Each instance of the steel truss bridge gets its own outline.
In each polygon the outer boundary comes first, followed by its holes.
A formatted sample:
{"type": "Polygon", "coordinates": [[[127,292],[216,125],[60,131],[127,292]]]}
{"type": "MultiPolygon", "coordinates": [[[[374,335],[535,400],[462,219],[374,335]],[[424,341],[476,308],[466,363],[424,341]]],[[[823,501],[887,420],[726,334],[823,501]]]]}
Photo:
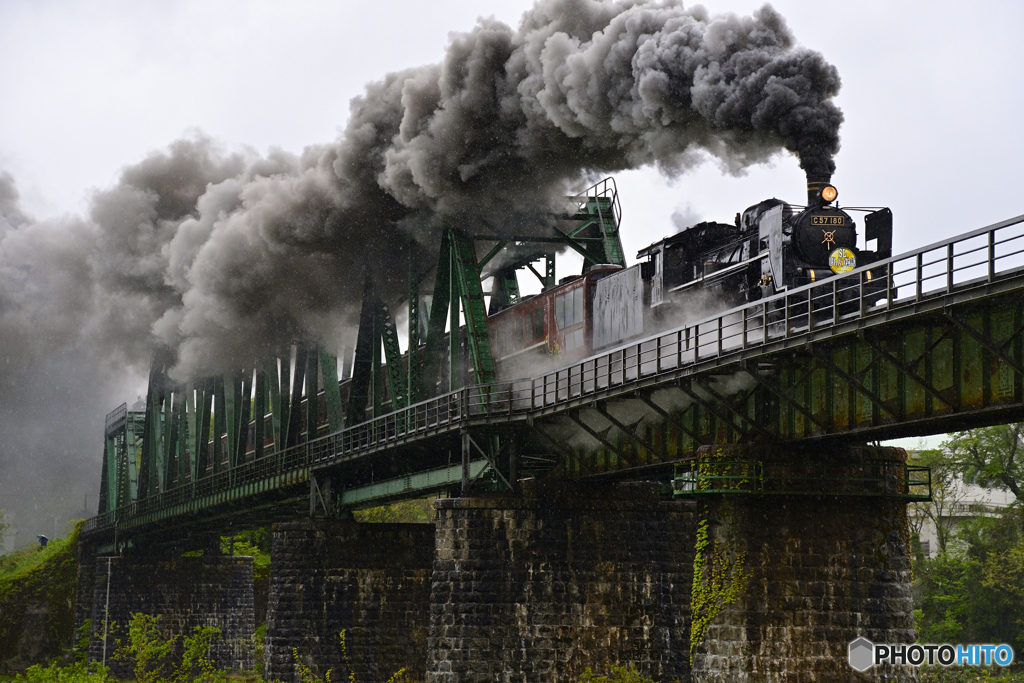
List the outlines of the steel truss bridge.
{"type": "MultiPolygon", "coordinates": [[[[674,465],[690,460],[701,445],[747,442],[859,442],[929,434],[1024,419],[1024,216],[1019,216],[870,265],[875,274],[883,265],[891,275],[881,291],[866,267],[679,326],[531,378],[464,387],[275,452],[261,452],[248,461],[233,457],[226,466],[206,476],[183,477],[181,484],[143,492],[86,522],[85,532],[100,539],[161,538],[171,528],[212,531],[263,524],[293,516],[344,514],[348,510],[449,490],[511,489],[520,477],[552,471],[559,476],[670,479],[674,465]]],[[[116,448],[110,439],[147,429],[143,414],[123,410],[107,419],[108,450],[116,448]]],[[[103,486],[126,476],[105,468],[103,486]]]]}

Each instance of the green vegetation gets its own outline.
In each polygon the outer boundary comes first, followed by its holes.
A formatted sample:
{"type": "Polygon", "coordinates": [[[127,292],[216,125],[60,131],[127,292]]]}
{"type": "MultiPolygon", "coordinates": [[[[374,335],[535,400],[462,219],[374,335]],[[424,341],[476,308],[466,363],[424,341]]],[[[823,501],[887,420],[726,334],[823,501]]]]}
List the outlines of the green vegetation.
{"type": "Polygon", "coordinates": [[[30,666],[24,673],[18,675],[11,679],[12,683],[109,683],[111,679],[108,670],[97,663],[89,663],[81,661],[68,665],[64,665],[57,660],[47,666],[39,665],[30,666]]]}
{"type": "MultiPolygon", "coordinates": [[[[1024,651],[1024,510],[1018,497],[1014,505],[998,514],[979,508],[973,518],[952,526],[952,512],[967,500],[967,490],[963,482],[970,481],[986,488],[1010,491],[1016,497],[1024,480],[1024,423],[952,433],[939,449],[920,453],[917,460],[933,467],[933,501],[914,505],[910,517],[917,533],[926,518],[937,528],[938,556],[928,559],[920,555],[915,559],[914,576],[915,617],[919,641],[935,643],[1008,643],[1019,653],[1024,651]]],[[[962,680],[985,680],[983,670],[954,668],[935,670],[922,677],[922,681],[957,683],[962,680]]],[[[1004,677],[997,680],[1024,680],[1024,676],[1012,679],[1004,677]]]]}
{"type": "Polygon", "coordinates": [[[272,536],[270,529],[266,527],[241,532],[235,536],[221,538],[221,552],[226,555],[247,556],[253,557],[254,585],[254,595],[263,596],[264,604],[269,584],[270,556],[272,536]]]}
{"type": "MultiPolygon", "coordinates": [[[[133,614],[129,623],[129,640],[115,651],[115,660],[127,663],[131,668],[135,680],[141,683],[226,683],[228,676],[214,668],[208,657],[210,644],[221,635],[217,627],[195,627],[191,635],[181,638],[167,635],[160,627],[160,618],[142,614],[133,614]]],[[[116,681],[108,669],[98,664],[80,661],[67,665],[56,660],[48,665],[34,665],[12,679],[12,683],[112,683],[116,681]]]]}
{"type": "Polygon", "coordinates": [[[432,505],[435,498],[431,498],[402,501],[387,505],[356,511],[352,514],[358,522],[384,523],[429,523],[435,520],[435,511],[432,505]]]}
{"type": "Polygon", "coordinates": [[[46,548],[33,545],[0,557],[0,662],[47,661],[60,655],[63,650],[71,645],[74,633],[74,612],[77,576],[77,543],[79,527],[77,525],[69,536],[51,541],[46,548]]]}
{"type": "Polygon", "coordinates": [[[940,449],[966,481],[975,481],[983,487],[1010,490],[1018,500],[1021,496],[1021,488],[1024,484],[1024,423],[1013,423],[1006,425],[972,430],[951,434],[940,449]]]}
{"type": "Polygon", "coordinates": [[[695,648],[704,640],[708,627],[725,606],[737,602],[746,588],[750,574],[743,569],[746,559],[745,553],[741,553],[731,558],[721,549],[718,541],[709,542],[708,521],[704,519],[699,522],[697,530],[691,598],[691,632],[690,657],[692,665],[695,648]]]}
{"type": "Polygon", "coordinates": [[[171,636],[160,629],[160,617],[142,614],[133,614],[129,623],[129,642],[119,647],[115,654],[115,659],[131,663],[136,682],[144,683],[222,683],[227,680],[225,674],[214,667],[208,656],[211,642],[220,638],[220,629],[212,626],[195,626],[191,635],[180,638],[182,647],[178,647],[179,636],[171,636]]]}
{"type": "Polygon", "coordinates": [[[1009,643],[1017,653],[1024,651],[1024,538],[1021,532],[1024,515],[1020,509],[1014,509],[996,518],[981,517],[963,523],[956,531],[949,551],[941,553],[933,559],[918,559],[915,569],[915,614],[919,638],[922,642],[989,643],[1009,643]]]}
{"type": "MultiPolygon", "coordinates": [[[[333,670],[328,670],[322,678],[316,675],[309,666],[302,663],[299,651],[294,647],[292,651],[294,657],[296,670],[303,683],[331,683],[333,670]]],[[[355,673],[352,669],[348,658],[346,640],[346,630],[339,631],[339,636],[343,662],[349,673],[346,679],[346,683],[356,683],[355,673]]],[[[403,668],[396,672],[388,679],[387,683],[395,683],[402,680],[407,669],[403,668]]]]}

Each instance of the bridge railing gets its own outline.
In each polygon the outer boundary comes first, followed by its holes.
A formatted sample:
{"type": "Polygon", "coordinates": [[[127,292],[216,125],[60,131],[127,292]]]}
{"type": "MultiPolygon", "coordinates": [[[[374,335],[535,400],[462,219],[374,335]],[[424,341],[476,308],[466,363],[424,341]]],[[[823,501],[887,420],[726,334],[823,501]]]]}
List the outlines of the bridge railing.
{"type": "Polygon", "coordinates": [[[1024,215],[895,257],[873,263],[817,283],[813,283],[743,306],[636,341],[532,378],[467,388],[445,394],[348,428],[314,446],[313,464],[326,463],[453,425],[467,418],[508,416],[543,409],[697,363],[716,359],[739,350],[780,340],[953,291],[957,287],[993,281],[1000,276],[1024,269],[1024,215]]]}

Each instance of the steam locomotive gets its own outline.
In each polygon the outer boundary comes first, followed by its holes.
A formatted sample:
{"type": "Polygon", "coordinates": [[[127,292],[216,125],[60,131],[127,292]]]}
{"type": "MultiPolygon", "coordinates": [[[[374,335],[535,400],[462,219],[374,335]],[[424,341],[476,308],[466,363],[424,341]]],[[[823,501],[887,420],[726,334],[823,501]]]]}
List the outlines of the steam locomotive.
{"type": "MultiPolygon", "coordinates": [[[[778,199],[765,200],[736,215],[734,223],[702,222],[644,248],[637,253],[641,262],[629,268],[611,265],[593,266],[584,275],[563,279],[559,285],[491,316],[488,322],[494,356],[504,377],[521,375],[531,354],[546,352],[569,362],[666,325],[670,321],[689,317],[687,308],[701,307],[706,315],[715,312],[705,306],[711,301],[719,311],[830,277],[890,257],[892,242],[892,212],[887,208],[869,210],[864,219],[865,243],[874,241],[874,250],[857,249],[857,224],[852,215],[834,204],[839,192],[825,179],[808,179],[808,204],[802,208],[778,199]]],[[[881,267],[867,271],[868,290],[882,295],[888,273],[881,267]]]]}
{"type": "MultiPolygon", "coordinates": [[[[875,242],[873,250],[857,249],[857,224],[850,212],[835,205],[837,190],[826,180],[808,180],[808,205],[801,207],[773,198],[745,209],[732,223],[702,222],[639,250],[639,264],[626,268],[619,265],[593,265],[580,275],[564,278],[555,286],[489,315],[487,324],[492,354],[501,380],[534,375],[545,359],[565,365],[601,350],[652,333],[682,319],[693,319],[810,283],[890,257],[892,242],[892,212],[887,208],[864,210],[865,242],[875,242]]],[[[884,296],[888,274],[883,264],[866,272],[868,295],[884,296]]],[[[227,436],[221,435],[219,450],[211,439],[207,462],[227,461],[227,436]]],[[[245,458],[255,457],[255,420],[250,423],[245,458]]],[[[343,405],[348,403],[352,379],[341,379],[339,387],[343,405]]],[[[328,433],[328,424],[321,418],[314,436],[302,431],[300,441],[328,433]]],[[[266,447],[274,448],[269,414],[265,418],[266,447]]],[[[318,416],[326,415],[323,391],[317,396],[318,416]]],[[[301,401],[301,424],[306,426],[307,399],[301,401]]],[[[390,398],[384,397],[384,411],[389,410],[390,398]]],[[[442,368],[441,377],[448,376],[448,368],[442,368]]],[[[448,389],[439,382],[438,392],[448,389]]],[[[471,381],[467,371],[462,382],[471,381]]],[[[468,357],[461,365],[468,368],[468,357]]]]}

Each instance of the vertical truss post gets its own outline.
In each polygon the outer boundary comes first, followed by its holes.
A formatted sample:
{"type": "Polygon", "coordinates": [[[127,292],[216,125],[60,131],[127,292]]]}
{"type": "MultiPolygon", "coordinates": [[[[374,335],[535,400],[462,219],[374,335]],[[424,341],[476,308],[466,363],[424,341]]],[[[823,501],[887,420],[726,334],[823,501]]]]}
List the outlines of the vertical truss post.
{"type": "Polygon", "coordinates": [[[320,361],[320,367],[325,395],[325,406],[329,432],[332,433],[340,431],[344,425],[339,385],[337,365],[337,359],[326,351],[321,345],[317,350],[320,361]]]}
{"type": "Polygon", "coordinates": [[[455,264],[455,245],[453,240],[452,242],[449,267],[450,273],[450,289],[448,297],[449,305],[449,338],[448,361],[448,390],[453,391],[461,386],[461,343],[459,279],[455,264]]]}
{"type": "Polygon", "coordinates": [[[381,370],[381,317],[375,302],[371,301],[372,313],[371,317],[370,378],[371,418],[379,417],[383,410],[383,378],[381,370]]]}
{"type": "Polygon", "coordinates": [[[125,426],[120,426],[116,429],[112,429],[111,417],[123,412],[127,422],[127,404],[123,404],[108,415],[105,429],[98,512],[102,513],[116,508],[118,501],[118,489],[122,480],[119,474],[119,467],[121,447],[124,437],[125,426]]]}
{"type": "Polygon", "coordinates": [[[283,448],[288,448],[296,445],[300,442],[301,418],[301,408],[302,392],[307,366],[307,359],[308,353],[306,347],[302,344],[296,344],[296,352],[295,365],[292,380],[288,411],[287,432],[284,438],[283,448]]]}
{"type": "Polygon", "coordinates": [[[165,383],[162,360],[158,356],[152,363],[148,384],[142,454],[140,466],[140,497],[147,497],[158,492],[163,479],[162,456],[162,406],[165,383]]]}
{"type": "MultiPolygon", "coordinates": [[[[467,342],[474,382],[478,384],[488,384],[495,381],[495,366],[491,352],[487,323],[487,315],[473,241],[461,232],[451,231],[452,251],[457,282],[466,324],[467,342]]],[[[457,316],[453,314],[453,331],[457,330],[457,316]]]]}
{"type": "Polygon", "coordinates": [[[138,420],[137,413],[129,413],[126,425],[124,463],[119,465],[119,469],[126,473],[125,484],[118,494],[125,497],[118,504],[127,504],[138,499],[139,463],[141,456],[141,436],[144,432],[144,414],[141,424],[138,420]]]}
{"type": "Polygon", "coordinates": [[[354,356],[353,370],[348,410],[348,424],[354,424],[364,421],[366,417],[366,407],[370,397],[373,370],[375,314],[373,309],[371,280],[367,277],[364,287],[361,311],[354,356]]]}
{"type": "Polygon", "coordinates": [[[386,365],[388,388],[391,400],[391,411],[398,410],[406,405],[406,387],[403,375],[402,360],[397,330],[387,305],[378,299],[377,304],[377,311],[386,365]]]}
{"type": "Polygon", "coordinates": [[[174,451],[177,462],[177,479],[179,485],[190,481],[190,461],[188,445],[187,396],[189,389],[187,384],[183,391],[176,392],[174,410],[174,451]]]}
{"type": "Polygon", "coordinates": [[[227,404],[224,378],[218,375],[214,380],[213,440],[212,469],[213,473],[221,472],[223,448],[222,441],[228,430],[227,404]]]}
{"type": "Polygon", "coordinates": [[[199,422],[197,412],[197,402],[201,406],[202,385],[197,383],[186,386],[185,399],[186,443],[190,456],[188,477],[190,482],[196,482],[198,473],[197,469],[201,451],[198,435],[199,422]]]}
{"type": "Polygon", "coordinates": [[[408,369],[406,390],[407,404],[411,405],[419,400],[421,380],[421,360],[419,351],[420,341],[420,321],[419,276],[414,272],[412,250],[410,246],[408,275],[409,281],[408,304],[408,340],[407,363],[408,369]]]}
{"type": "Polygon", "coordinates": [[[236,436],[236,447],[233,466],[244,462],[248,444],[248,426],[251,418],[252,408],[252,391],[253,369],[244,370],[239,380],[239,400],[236,406],[238,417],[236,436]]]}
{"type": "Polygon", "coordinates": [[[267,389],[268,377],[265,369],[255,369],[254,404],[254,457],[258,459],[264,456],[264,452],[266,437],[266,425],[265,416],[267,412],[267,389]]]}
{"type": "Polygon", "coordinates": [[[520,300],[520,292],[515,267],[510,267],[499,270],[494,274],[489,309],[489,313],[492,315],[504,309],[518,304],[520,300]]]}
{"type": "Polygon", "coordinates": [[[275,447],[278,451],[287,448],[291,404],[290,399],[290,392],[292,373],[291,354],[292,350],[289,345],[285,356],[280,359],[279,392],[280,405],[279,410],[280,416],[279,421],[279,431],[277,435],[275,447]]]}
{"type": "Polygon", "coordinates": [[[451,289],[451,245],[448,231],[443,231],[434,283],[434,289],[430,309],[426,340],[423,355],[423,365],[421,397],[426,398],[435,396],[441,365],[445,327],[445,321],[449,314],[451,289]]]}
{"type": "Polygon", "coordinates": [[[170,488],[173,474],[173,445],[172,438],[174,434],[173,415],[173,394],[166,385],[166,377],[165,384],[162,394],[162,413],[160,422],[161,434],[159,453],[160,488],[161,492],[170,488]]]}
{"type": "Polygon", "coordinates": [[[310,441],[316,439],[319,422],[319,404],[318,397],[320,386],[320,350],[318,345],[309,347],[307,359],[306,379],[305,383],[306,407],[306,440],[310,441]]]}
{"type": "Polygon", "coordinates": [[[243,373],[233,373],[225,380],[230,383],[230,390],[226,389],[227,441],[228,467],[232,468],[241,462],[242,458],[240,454],[244,454],[244,437],[242,437],[242,430],[247,431],[248,416],[248,392],[245,391],[248,386],[243,373]]]}
{"type": "Polygon", "coordinates": [[[269,410],[271,414],[272,450],[282,450],[282,424],[283,406],[281,398],[281,373],[278,366],[278,359],[266,362],[265,371],[268,390],[269,410]]]}
{"type": "MultiPolygon", "coordinates": [[[[200,478],[205,476],[210,463],[209,443],[211,438],[211,421],[213,416],[215,387],[214,379],[206,379],[202,385],[202,409],[197,415],[198,423],[196,449],[196,479],[200,478]]],[[[200,405],[199,397],[197,396],[196,406],[200,405]]]]}

